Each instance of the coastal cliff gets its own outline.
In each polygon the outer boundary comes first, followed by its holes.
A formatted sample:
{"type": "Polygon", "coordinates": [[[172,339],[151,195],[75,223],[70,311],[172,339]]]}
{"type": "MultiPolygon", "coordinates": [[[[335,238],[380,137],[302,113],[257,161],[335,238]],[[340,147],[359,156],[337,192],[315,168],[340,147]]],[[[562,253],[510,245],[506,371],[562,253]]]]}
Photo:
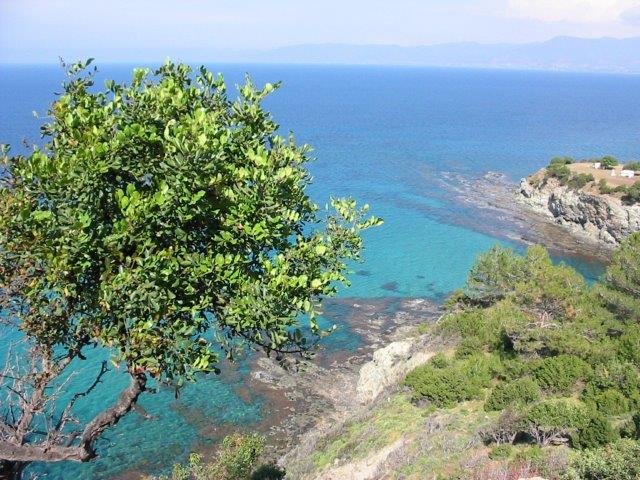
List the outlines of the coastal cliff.
{"type": "Polygon", "coordinates": [[[545,178],[544,170],[521,181],[518,196],[519,201],[537,212],[550,218],[556,223],[565,227],[575,234],[589,241],[594,241],[612,247],[618,244],[624,238],[633,232],[640,231],[640,205],[626,205],[619,196],[599,193],[594,188],[577,188],[562,184],[557,178],[545,178]]]}

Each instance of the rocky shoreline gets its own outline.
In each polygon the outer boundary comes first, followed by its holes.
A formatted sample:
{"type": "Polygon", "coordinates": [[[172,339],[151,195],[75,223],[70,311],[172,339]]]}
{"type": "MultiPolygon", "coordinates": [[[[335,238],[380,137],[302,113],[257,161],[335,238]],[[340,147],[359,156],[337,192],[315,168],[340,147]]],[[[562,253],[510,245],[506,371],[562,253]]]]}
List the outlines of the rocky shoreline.
{"type": "Polygon", "coordinates": [[[618,196],[601,194],[580,189],[575,189],[562,184],[555,178],[541,179],[542,172],[522,180],[520,184],[518,199],[524,205],[567,229],[573,234],[612,250],[623,238],[636,231],[640,231],[640,205],[625,205],[618,196]]]}
{"type": "Polygon", "coordinates": [[[332,300],[350,308],[344,321],[345,327],[362,338],[362,344],[353,352],[321,353],[312,361],[300,361],[285,369],[274,360],[263,357],[254,359],[250,385],[266,399],[265,415],[268,419],[268,428],[262,431],[267,435],[269,448],[268,456],[287,469],[291,478],[303,478],[303,473],[291,469],[300,459],[311,455],[317,442],[328,433],[379,399],[386,390],[397,385],[410,369],[429,359],[436,346],[429,346],[429,338],[418,333],[417,326],[437,319],[442,313],[440,307],[427,299],[344,299],[332,300]]]}
{"type": "Polygon", "coordinates": [[[608,264],[611,248],[602,248],[602,244],[587,236],[576,235],[544,212],[530,207],[522,198],[519,185],[513,182],[500,172],[488,172],[478,178],[470,178],[454,173],[444,174],[441,179],[442,187],[451,193],[452,197],[461,204],[470,206],[474,210],[473,218],[466,219],[466,225],[486,234],[507,240],[530,245],[535,244],[543,245],[553,254],[575,257],[580,260],[594,261],[608,264]]]}

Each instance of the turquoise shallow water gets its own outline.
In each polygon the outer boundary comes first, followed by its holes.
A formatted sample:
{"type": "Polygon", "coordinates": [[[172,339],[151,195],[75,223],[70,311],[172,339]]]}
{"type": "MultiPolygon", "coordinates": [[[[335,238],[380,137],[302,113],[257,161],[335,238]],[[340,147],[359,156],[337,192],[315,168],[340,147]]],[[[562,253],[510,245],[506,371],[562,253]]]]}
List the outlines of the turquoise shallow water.
{"type": "MultiPolygon", "coordinates": [[[[293,129],[298,141],[313,144],[317,159],[310,167],[315,180],[311,194],[321,204],[331,195],[352,195],[371,204],[373,211],[385,219],[385,226],[366,234],[366,263],[354,267],[353,286],[342,295],[363,298],[427,296],[438,300],[461,284],[476,255],[505,237],[499,233],[490,236],[491,224],[478,228],[474,207],[455,200],[437,180],[451,173],[473,180],[489,171],[503,172],[514,181],[546,164],[551,155],[564,154],[579,157],[612,154],[624,159],[637,157],[640,128],[640,77],[632,76],[413,68],[221,65],[212,69],[223,71],[230,84],[240,82],[245,71],[250,71],[257,82],[284,80],[283,88],[266,102],[285,133],[293,129]]],[[[214,441],[229,423],[250,427],[264,417],[264,398],[246,388],[247,366],[240,364],[223,377],[209,378],[187,388],[177,401],[169,390],[143,397],[142,406],[153,417],[150,421],[133,414],[108,433],[101,445],[101,459],[89,465],[36,466],[48,478],[110,478],[134,471],[158,472],[199,445],[214,441]]],[[[0,67],[0,141],[19,145],[23,138],[37,141],[39,120],[32,118],[32,109],[43,113],[64,76],[58,67],[0,67]]],[[[118,392],[120,378],[112,373],[101,396],[79,406],[81,416],[96,411],[118,392]]],[[[359,339],[344,328],[328,342],[336,350],[357,348],[359,339]]],[[[573,258],[560,258],[575,265],[591,280],[602,271],[599,264],[573,258]]],[[[131,66],[102,65],[100,75],[125,81],[131,66]]],[[[74,381],[84,383],[98,367],[95,361],[85,363],[74,381]]],[[[340,322],[339,314],[330,320],[340,322]]]]}

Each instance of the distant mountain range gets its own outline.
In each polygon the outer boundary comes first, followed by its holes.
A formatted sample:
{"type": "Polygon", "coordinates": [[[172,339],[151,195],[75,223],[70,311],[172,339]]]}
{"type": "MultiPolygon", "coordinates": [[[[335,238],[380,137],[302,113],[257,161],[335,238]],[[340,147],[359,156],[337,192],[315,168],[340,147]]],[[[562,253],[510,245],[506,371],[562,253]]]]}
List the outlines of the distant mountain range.
{"type": "Polygon", "coordinates": [[[482,44],[473,42],[440,44],[427,46],[407,47],[388,45],[315,44],[288,46],[270,50],[259,51],[217,52],[212,60],[221,61],[270,63],[386,65],[412,65],[446,67],[455,67],[576,71],[640,73],[640,37],[620,39],[610,38],[591,39],[568,37],[557,37],[547,41],[524,44],[482,44]]]}

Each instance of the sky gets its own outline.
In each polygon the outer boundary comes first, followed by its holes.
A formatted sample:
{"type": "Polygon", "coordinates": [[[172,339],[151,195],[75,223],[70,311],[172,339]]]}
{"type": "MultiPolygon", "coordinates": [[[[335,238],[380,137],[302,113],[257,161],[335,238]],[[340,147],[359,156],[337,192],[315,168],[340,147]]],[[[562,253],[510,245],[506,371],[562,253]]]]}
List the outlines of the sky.
{"type": "Polygon", "coordinates": [[[546,40],[561,35],[593,38],[605,36],[624,37],[640,36],[640,0],[355,0],[15,0],[0,0],[0,63],[56,63],[59,57],[67,59],[95,57],[101,62],[154,61],[169,57],[184,61],[202,61],[215,59],[217,52],[266,50],[283,46],[313,43],[387,44],[411,46],[467,41],[486,43],[522,43],[546,40]]]}

